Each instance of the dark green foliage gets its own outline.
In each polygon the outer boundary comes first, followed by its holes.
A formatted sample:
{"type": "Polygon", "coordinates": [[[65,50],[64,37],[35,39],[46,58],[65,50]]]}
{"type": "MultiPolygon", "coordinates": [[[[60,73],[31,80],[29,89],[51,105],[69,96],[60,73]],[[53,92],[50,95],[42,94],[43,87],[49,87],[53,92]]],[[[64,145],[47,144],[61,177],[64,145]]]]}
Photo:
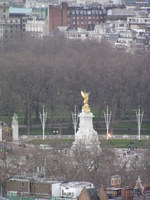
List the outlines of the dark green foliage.
{"type": "Polygon", "coordinates": [[[142,127],[148,135],[150,127],[150,81],[149,77],[150,71],[150,58],[149,53],[142,56],[131,55],[124,52],[119,52],[111,48],[111,46],[103,42],[99,43],[95,41],[76,41],[68,40],[62,37],[56,37],[44,38],[39,40],[31,37],[28,37],[8,42],[4,44],[3,53],[0,57],[0,112],[2,120],[6,121],[10,126],[11,122],[11,116],[16,112],[19,116],[19,125],[26,125],[28,134],[34,133],[33,128],[35,124],[40,125],[39,112],[41,112],[43,104],[48,113],[47,124],[51,124],[52,131],[56,124],[62,134],[70,134],[69,130],[73,129],[71,115],[74,110],[74,106],[77,105],[77,112],[81,111],[83,100],[80,93],[82,89],[90,93],[89,103],[91,110],[94,114],[94,124],[100,135],[105,130],[105,126],[103,113],[107,105],[112,112],[112,116],[110,130],[114,132],[118,131],[136,131],[137,128],[135,112],[141,104],[141,110],[144,110],[144,121],[142,127]],[[64,127],[65,122],[67,127],[64,127]]]}

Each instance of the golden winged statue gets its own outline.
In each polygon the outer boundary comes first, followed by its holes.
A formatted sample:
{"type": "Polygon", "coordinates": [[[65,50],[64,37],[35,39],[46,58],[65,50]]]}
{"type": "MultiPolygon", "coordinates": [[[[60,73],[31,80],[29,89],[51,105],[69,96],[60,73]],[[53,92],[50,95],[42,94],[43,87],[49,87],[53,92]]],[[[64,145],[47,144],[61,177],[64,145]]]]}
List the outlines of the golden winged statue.
{"type": "Polygon", "coordinates": [[[81,94],[84,100],[83,102],[84,104],[82,107],[84,111],[84,112],[89,113],[90,112],[90,108],[88,104],[88,101],[90,92],[88,93],[81,91],[81,94]]]}

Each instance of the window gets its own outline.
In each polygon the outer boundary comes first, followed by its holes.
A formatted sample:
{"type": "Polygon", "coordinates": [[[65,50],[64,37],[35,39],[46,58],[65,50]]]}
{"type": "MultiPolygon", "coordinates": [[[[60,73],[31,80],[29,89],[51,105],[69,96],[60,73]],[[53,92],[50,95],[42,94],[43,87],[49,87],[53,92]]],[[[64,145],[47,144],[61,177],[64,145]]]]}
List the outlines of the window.
{"type": "Polygon", "coordinates": [[[86,13],[88,12],[84,11],[84,15],[88,14],[86,13]]]}
{"type": "Polygon", "coordinates": [[[27,22],[27,19],[23,19],[23,22],[27,22]]]}
{"type": "Polygon", "coordinates": [[[24,187],[24,182],[21,182],[21,187],[24,187]]]}
{"type": "Polygon", "coordinates": [[[76,14],[79,15],[79,11],[77,10],[76,9],[76,14]]]}
{"type": "Polygon", "coordinates": [[[87,14],[90,15],[91,15],[91,11],[87,11],[87,14]]]}

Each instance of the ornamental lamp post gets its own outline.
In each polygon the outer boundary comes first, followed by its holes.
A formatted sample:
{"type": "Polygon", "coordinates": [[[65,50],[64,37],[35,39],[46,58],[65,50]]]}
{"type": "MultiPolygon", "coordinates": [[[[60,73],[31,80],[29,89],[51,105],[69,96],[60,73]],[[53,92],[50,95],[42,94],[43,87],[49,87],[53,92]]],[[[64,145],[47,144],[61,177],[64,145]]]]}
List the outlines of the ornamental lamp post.
{"type": "Polygon", "coordinates": [[[141,113],[140,111],[140,107],[139,105],[138,111],[136,113],[137,122],[138,126],[138,138],[139,142],[141,139],[140,134],[142,122],[143,118],[144,112],[141,113]]]}
{"type": "Polygon", "coordinates": [[[78,121],[78,115],[76,111],[76,106],[75,104],[74,114],[72,111],[72,117],[74,128],[74,134],[76,134],[77,127],[78,121]]]}
{"type": "Polygon", "coordinates": [[[104,116],[106,125],[107,135],[107,141],[109,138],[110,137],[112,136],[109,134],[109,129],[111,117],[111,111],[109,114],[108,110],[108,106],[107,104],[106,114],[104,111],[104,116]]]}
{"type": "Polygon", "coordinates": [[[45,138],[45,127],[47,116],[47,112],[44,111],[44,104],[43,107],[43,113],[40,113],[39,112],[41,121],[43,133],[43,141],[45,138]]]}

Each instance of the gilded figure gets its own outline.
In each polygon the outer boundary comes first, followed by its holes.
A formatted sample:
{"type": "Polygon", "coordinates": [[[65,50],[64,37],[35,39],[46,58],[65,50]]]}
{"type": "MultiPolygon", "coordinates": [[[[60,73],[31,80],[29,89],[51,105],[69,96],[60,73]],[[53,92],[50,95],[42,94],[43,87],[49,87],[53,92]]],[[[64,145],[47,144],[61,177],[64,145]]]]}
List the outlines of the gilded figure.
{"type": "Polygon", "coordinates": [[[81,91],[81,94],[84,100],[83,103],[83,107],[82,107],[85,112],[88,113],[90,112],[90,108],[88,104],[88,101],[90,92],[88,93],[81,91]]]}

